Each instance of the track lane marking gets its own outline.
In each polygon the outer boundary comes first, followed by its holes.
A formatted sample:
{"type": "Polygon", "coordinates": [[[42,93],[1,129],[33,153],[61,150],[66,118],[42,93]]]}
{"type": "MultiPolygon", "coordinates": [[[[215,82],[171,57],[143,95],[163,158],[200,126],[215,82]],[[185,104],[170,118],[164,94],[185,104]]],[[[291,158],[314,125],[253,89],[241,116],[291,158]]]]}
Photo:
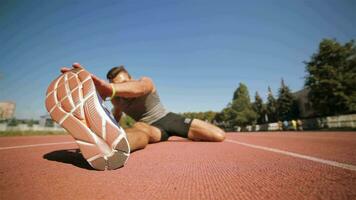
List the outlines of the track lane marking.
{"type": "Polygon", "coordinates": [[[236,141],[236,140],[227,139],[224,141],[237,144],[253,148],[271,152],[277,153],[294,157],[312,161],[328,165],[345,169],[349,170],[356,171],[356,166],[354,165],[328,160],[323,159],[315,157],[305,155],[291,152],[273,148],[256,145],[251,144],[247,143],[241,142],[236,141]]]}
{"type": "Polygon", "coordinates": [[[69,141],[71,142],[66,142],[50,143],[35,144],[29,145],[24,145],[14,146],[4,147],[0,147],[0,150],[17,149],[22,148],[29,148],[33,147],[46,146],[56,145],[67,144],[75,144],[75,142],[69,141]]]}
{"type": "MultiPolygon", "coordinates": [[[[296,153],[291,152],[283,150],[267,147],[241,142],[236,141],[236,140],[227,139],[224,141],[237,144],[253,148],[271,152],[277,153],[294,157],[312,161],[328,165],[345,169],[349,170],[356,171],[356,166],[354,165],[328,160],[296,153]]],[[[10,147],[0,147],[0,151],[1,150],[15,149],[26,148],[55,145],[68,144],[75,144],[75,142],[70,141],[68,142],[48,143],[36,144],[30,145],[8,146],[10,147]]]]}

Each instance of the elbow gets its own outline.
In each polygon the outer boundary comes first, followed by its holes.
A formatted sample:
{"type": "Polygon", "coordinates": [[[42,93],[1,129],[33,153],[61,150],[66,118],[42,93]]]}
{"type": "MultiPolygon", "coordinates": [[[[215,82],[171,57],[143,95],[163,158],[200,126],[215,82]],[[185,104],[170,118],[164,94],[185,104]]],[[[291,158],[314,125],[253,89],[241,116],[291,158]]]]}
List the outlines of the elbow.
{"type": "Polygon", "coordinates": [[[140,91],[138,92],[142,94],[140,95],[145,95],[150,93],[152,92],[154,88],[152,79],[147,77],[144,77],[140,80],[142,81],[140,87],[140,91]]]}

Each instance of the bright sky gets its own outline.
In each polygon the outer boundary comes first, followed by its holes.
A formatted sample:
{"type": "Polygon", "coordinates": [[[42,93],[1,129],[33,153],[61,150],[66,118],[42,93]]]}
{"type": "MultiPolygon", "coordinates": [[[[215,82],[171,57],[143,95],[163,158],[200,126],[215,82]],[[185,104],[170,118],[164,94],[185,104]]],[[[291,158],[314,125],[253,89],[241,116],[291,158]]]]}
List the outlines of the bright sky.
{"type": "Polygon", "coordinates": [[[301,89],[304,83],[305,69],[303,61],[308,60],[317,47],[322,38],[336,38],[343,43],[356,38],[356,2],[351,0],[293,1],[239,1],[235,0],[203,1],[182,0],[172,1],[167,0],[143,1],[76,1],[72,0],[30,1],[0,0],[0,101],[11,100],[17,103],[16,118],[36,118],[46,113],[44,105],[45,92],[48,85],[58,75],[60,66],[70,65],[74,62],[80,62],[91,72],[103,78],[111,67],[124,64],[134,77],[149,76],[154,80],[163,102],[168,109],[175,112],[204,111],[210,110],[219,111],[231,101],[233,92],[241,81],[248,86],[252,100],[256,90],[265,98],[269,84],[276,95],[282,76],[293,91],[301,89]]]}

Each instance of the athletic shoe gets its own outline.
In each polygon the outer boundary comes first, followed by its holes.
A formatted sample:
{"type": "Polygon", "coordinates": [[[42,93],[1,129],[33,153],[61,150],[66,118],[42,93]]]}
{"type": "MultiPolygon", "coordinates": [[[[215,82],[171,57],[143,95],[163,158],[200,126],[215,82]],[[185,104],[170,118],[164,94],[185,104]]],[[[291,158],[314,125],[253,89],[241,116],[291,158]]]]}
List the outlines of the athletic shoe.
{"type": "Polygon", "coordinates": [[[83,156],[94,169],[101,170],[112,170],[123,166],[126,162],[130,154],[130,150],[125,131],[119,126],[113,117],[103,104],[103,100],[97,92],[90,74],[84,69],[76,68],[62,74],[49,85],[46,95],[45,105],[52,119],[59,124],[73,136],[80,149],[83,156]]]}

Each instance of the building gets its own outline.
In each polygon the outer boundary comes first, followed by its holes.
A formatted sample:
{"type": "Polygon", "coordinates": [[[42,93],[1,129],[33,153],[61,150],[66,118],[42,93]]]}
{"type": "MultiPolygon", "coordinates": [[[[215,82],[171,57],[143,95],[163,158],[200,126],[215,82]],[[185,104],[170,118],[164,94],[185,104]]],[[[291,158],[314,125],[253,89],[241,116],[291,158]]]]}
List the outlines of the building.
{"type": "Polygon", "coordinates": [[[5,120],[12,119],[14,116],[16,105],[14,102],[8,101],[6,102],[0,102],[0,120],[5,120]]]}
{"type": "Polygon", "coordinates": [[[39,125],[42,127],[54,127],[55,123],[50,116],[51,115],[45,114],[47,115],[40,116],[39,125]]]}
{"type": "Polygon", "coordinates": [[[52,119],[49,114],[47,114],[40,116],[39,125],[39,126],[44,127],[48,127],[61,128],[61,126],[52,119]]]}

